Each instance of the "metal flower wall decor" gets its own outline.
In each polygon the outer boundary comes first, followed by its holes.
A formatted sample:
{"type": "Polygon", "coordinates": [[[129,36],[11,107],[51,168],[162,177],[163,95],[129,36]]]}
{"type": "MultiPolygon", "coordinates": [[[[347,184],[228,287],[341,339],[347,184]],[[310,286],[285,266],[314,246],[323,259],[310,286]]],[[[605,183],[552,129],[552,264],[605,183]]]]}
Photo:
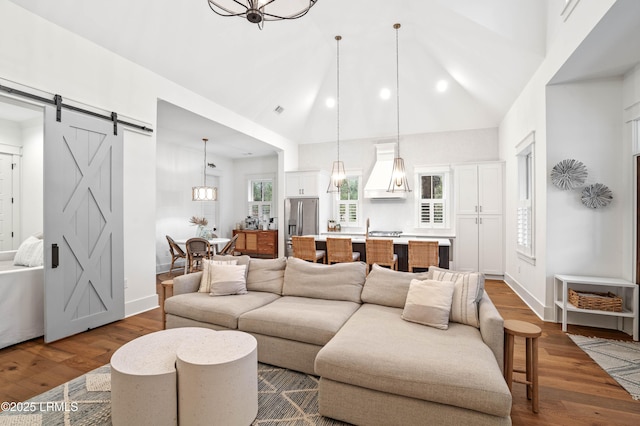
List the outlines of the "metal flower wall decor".
{"type": "Polygon", "coordinates": [[[587,207],[594,209],[606,206],[611,203],[613,197],[612,192],[607,186],[600,183],[596,183],[586,187],[582,190],[581,199],[582,203],[587,207]]]}
{"type": "Polygon", "coordinates": [[[575,189],[584,184],[588,175],[587,169],[583,163],[574,159],[565,159],[556,164],[551,171],[551,179],[553,184],[557,187],[563,190],[570,190],[575,189]]]}
{"type": "MultiPolygon", "coordinates": [[[[552,169],[551,174],[551,180],[554,185],[562,190],[570,190],[577,189],[585,184],[588,174],[585,165],[580,161],[573,159],[565,159],[556,164],[552,169]]],[[[606,185],[599,183],[588,185],[581,190],[581,200],[583,205],[589,208],[594,209],[604,207],[610,204],[613,198],[612,192],[606,185]]]]}

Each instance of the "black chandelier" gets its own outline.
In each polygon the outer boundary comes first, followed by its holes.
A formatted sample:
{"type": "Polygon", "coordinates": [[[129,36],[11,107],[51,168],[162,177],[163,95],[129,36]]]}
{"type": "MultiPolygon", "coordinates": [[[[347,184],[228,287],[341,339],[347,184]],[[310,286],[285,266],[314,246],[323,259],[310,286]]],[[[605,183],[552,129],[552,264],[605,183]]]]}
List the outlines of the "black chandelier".
{"type": "Polygon", "coordinates": [[[208,0],[208,4],[212,11],[221,16],[234,16],[246,18],[249,22],[257,24],[261,30],[265,21],[270,21],[296,19],[305,15],[309,10],[319,0],[214,0],[208,0]]]}

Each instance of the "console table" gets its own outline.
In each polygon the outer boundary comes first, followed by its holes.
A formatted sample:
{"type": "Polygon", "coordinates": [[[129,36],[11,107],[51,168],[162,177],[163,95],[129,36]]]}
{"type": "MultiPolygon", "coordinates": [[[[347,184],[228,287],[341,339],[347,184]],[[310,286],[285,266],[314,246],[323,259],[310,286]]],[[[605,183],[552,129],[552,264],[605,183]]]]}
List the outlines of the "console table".
{"type": "Polygon", "coordinates": [[[633,340],[639,341],[639,332],[638,328],[639,322],[639,288],[638,284],[618,278],[566,275],[559,274],[554,276],[554,300],[555,322],[559,322],[558,310],[562,311],[561,312],[562,331],[567,332],[568,312],[578,312],[598,315],[613,316],[618,318],[618,330],[622,330],[622,326],[623,318],[632,318],[633,322],[633,340]],[[623,299],[623,312],[615,312],[578,308],[568,302],[568,292],[569,284],[574,284],[577,289],[590,289],[593,291],[603,290],[612,292],[623,299]]]}

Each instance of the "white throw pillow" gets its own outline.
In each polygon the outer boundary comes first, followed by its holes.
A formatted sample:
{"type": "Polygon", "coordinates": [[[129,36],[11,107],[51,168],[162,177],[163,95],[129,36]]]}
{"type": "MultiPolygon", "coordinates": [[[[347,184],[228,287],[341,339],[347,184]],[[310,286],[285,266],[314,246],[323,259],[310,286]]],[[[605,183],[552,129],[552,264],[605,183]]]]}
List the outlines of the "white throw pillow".
{"type": "Polygon", "coordinates": [[[403,319],[409,321],[445,330],[448,329],[449,317],[455,284],[450,281],[419,280],[413,279],[411,282],[402,316],[403,319]]]}
{"type": "Polygon", "coordinates": [[[43,265],[43,240],[32,236],[31,236],[22,242],[14,257],[14,265],[33,267],[34,266],[39,266],[43,265]]]}
{"type": "Polygon", "coordinates": [[[217,296],[241,294],[247,294],[246,283],[246,265],[236,265],[224,264],[220,265],[212,264],[209,267],[211,277],[210,288],[210,296],[217,296]]]}
{"type": "Polygon", "coordinates": [[[210,293],[210,287],[212,279],[211,275],[212,271],[209,265],[237,265],[237,259],[229,260],[212,260],[204,259],[202,262],[203,268],[203,272],[198,292],[205,293],[210,293]]]}
{"type": "Polygon", "coordinates": [[[479,304],[484,292],[484,283],[485,279],[484,274],[476,272],[460,272],[443,269],[431,266],[429,270],[428,278],[439,281],[451,281],[455,283],[455,288],[451,310],[450,321],[464,324],[479,328],[479,304]]]}

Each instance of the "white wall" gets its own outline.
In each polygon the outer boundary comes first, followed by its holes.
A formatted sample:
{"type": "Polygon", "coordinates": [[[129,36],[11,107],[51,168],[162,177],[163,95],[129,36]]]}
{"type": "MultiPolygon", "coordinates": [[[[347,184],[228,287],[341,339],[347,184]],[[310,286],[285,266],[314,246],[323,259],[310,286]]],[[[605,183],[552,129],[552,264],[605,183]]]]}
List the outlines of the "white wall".
{"type": "Polygon", "coordinates": [[[43,231],[43,208],[43,141],[44,137],[43,122],[43,118],[37,118],[28,121],[22,124],[22,141],[23,145],[22,156],[22,190],[20,227],[21,237],[21,241],[30,235],[43,231]]]}
{"type": "MultiPolygon", "coordinates": [[[[404,159],[411,189],[417,190],[414,175],[414,168],[419,166],[440,165],[450,165],[456,163],[489,161],[498,159],[498,147],[497,128],[409,135],[401,136],[400,153],[404,159]]],[[[363,204],[363,218],[370,217],[371,230],[400,230],[406,233],[432,235],[453,235],[453,229],[429,231],[415,227],[414,193],[410,193],[406,200],[376,200],[364,199],[363,204]]],[[[363,178],[363,185],[366,184],[376,159],[375,143],[396,142],[392,139],[372,139],[340,141],[340,156],[344,163],[347,171],[361,171],[363,178]]],[[[330,143],[306,144],[299,146],[299,165],[301,170],[314,170],[323,169],[329,171],[337,155],[336,142],[330,143]]],[[[347,230],[355,232],[364,232],[364,222],[361,227],[347,230]]]]}
{"type": "Polygon", "coordinates": [[[163,129],[159,129],[158,136],[156,169],[157,173],[156,246],[156,272],[168,271],[171,261],[166,234],[177,240],[195,237],[196,227],[188,222],[192,216],[205,216],[205,203],[217,203],[218,217],[216,223],[210,223],[207,227],[217,227],[216,234],[222,237],[230,237],[233,221],[236,215],[231,207],[235,199],[233,180],[233,160],[219,157],[214,158],[208,157],[207,161],[216,163],[216,169],[207,168],[207,183],[211,184],[216,176],[218,180],[218,200],[211,202],[194,202],[191,198],[191,188],[202,184],[203,174],[203,150],[191,149],[172,143],[163,136],[163,129]]]}
{"type": "MultiPolygon", "coordinates": [[[[283,168],[296,168],[298,145],[220,106],[37,16],[6,0],[0,0],[0,13],[3,23],[0,29],[0,77],[6,85],[19,84],[50,93],[60,93],[65,100],[78,102],[108,111],[116,111],[120,117],[130,117],[156,128],[156,111],[158,99],[162,99],[231,128],[236,129],[283,150],[283,168]]],[[[127,131],[124,135],[124,176],[125,180],[124,203],[124,248],[126,289],[125,294],[125,314],[129,315],[158,306],[155,292],[156,178],[156,135],[127,131]]]]}
{"type": "MultiPolygon", "coordinates": [[[[505,280],[538,315],[547,319],[553,319],[553,309],[550,302],[553,292],[553,279],[547,267],[548,250],[553,250],[548,241],[548,222],[555,219],[547,215],[548,170],[553,166],[547,159],[547,151],[550,144],[563,142],[549,140],[547,136],[547,109],[546,86],[557,71],[613,4],[613,0],[594,2],[580,2],[569,19],[556,30],[553,43],[548,49],[546,58],[512,106],[501,123],[499,130],[500,156],[506,162],[505,173],[506,204],[505,209],[505,280]],[[517,167],[515,146],[531,132],[535,130],[535,154],[536,158],[535,173],[535,265],[518,258],[516,250],[517,167]]],[[[563,265],[567,268],[573,269],[573,265],[563,265]]],[[[592,164],[596,168],[600,165],[592,164]]]]}

